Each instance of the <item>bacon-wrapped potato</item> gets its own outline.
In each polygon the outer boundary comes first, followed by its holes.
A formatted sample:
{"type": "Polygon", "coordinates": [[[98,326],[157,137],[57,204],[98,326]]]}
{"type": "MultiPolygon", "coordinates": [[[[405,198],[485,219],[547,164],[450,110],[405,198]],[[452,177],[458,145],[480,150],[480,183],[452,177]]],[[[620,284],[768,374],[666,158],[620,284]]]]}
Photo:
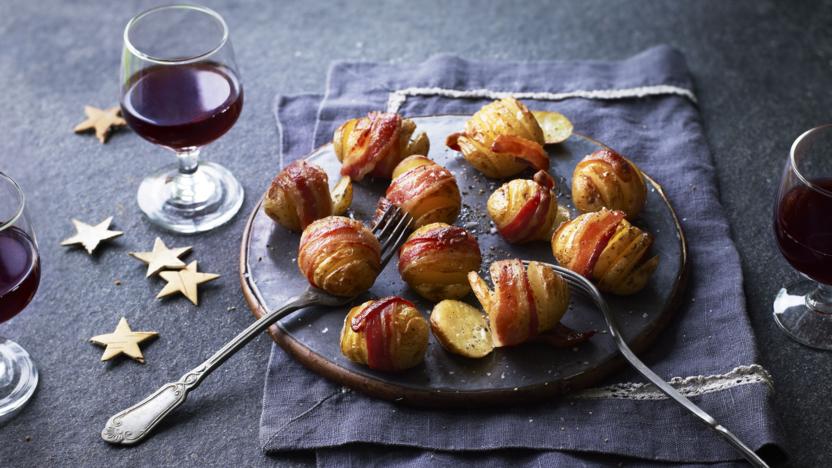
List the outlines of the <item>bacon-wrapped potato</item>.
{"type": "Polygon", "coordinates": [[[545,171],[539,171],[534,175],[534,180],[516,179],[502,185],[490,196],[487,202],[487,210],[502,237],[509,243],[523,243],[538,240],[549,240],[555,228],[570,217],[567,208],[558,205],[557,196],[554,191],[555,183],[551,176],[545,171]]]}
{"type": "Polygon", "coordinates": [[[465,296],[471,290],[467,281],[467,272],[479,270],[482,258],[477,239],[462,228],[442,223],[432,223],[416,230],[400,248],[398,267],[402,279],[419,294],[429,300],[436,302],[446,299],[456,299],[465,296]]]}
{"type": "Polygon", "coordinates": [[[328,183],[328,177],[325,171],[317,165],[304,160],[296,160],[283,169],[273,180],[264,198],[263,209],[269,217],[291,231],[301,231],[314,221],[334,214],[341,215],[348,209],[352,199],[352,187],[349,177],[342,178],[331,194],[328,183]]]}
{"type": "Polygon", "coordinates": [[[490,178],[506,178],[516,175],[529,166],[539,170],[549,170],[549,157],[543,147],[544,135],[538,122],[524,104],[514,98],[508,97],[488,104],[475,113],[466,123],[464,132],[452,134],[446,139],[446,145],[456,151],[460,151],[468,162],[478,171],[490,178]]]}
{"type": "Polygon", "coordinates": [[[343,355],[351,361],[366,365],[372,369],[383,371],[401,371],[415,366],[422,362],[428,346],[428,324],[412,303],[401,298],[393,296],[369,301],[351,309],[345,319],[341,334],[340,346],[343,355]]]}
{"type": "Polygon", "coordinates": [[[393,179],[385,194],[379,206],[379,210],[383,211],[388,202],[400,207],[414,218],[414,226],[419,227],[436,222],[453,223],[461,211],[461,195],[455,178],[452,173],[425,156],[415,155],[407,158],[397,165],[392,175],[393,179]]]}
{"type": "Polygon", "coordinates": [[[493,292],[484,280],[474,271],[469,272],[468,279],[473,291],[489,318],[493,342],[495,347],[517,345],[555,328],[567,310],[569,299],[569,290],[566,281],[552,269],[539,262],[530,262],[527,269],[519,259],[499,261],[492,263],[489,270],[494,287],[493,292]]]}
{"type": "Polygon", "coordinates": [[[297,263],[301,271],[312,285],[338,296],[354,296],[369,289],[380,272],[381,263],[380,256],[381,247],[379,242],[369,229],[364,226],[361,222],[341,216],[330,216],[311,223],[303,232],[300,241],[297,263]]]}
{"type": "Polygon", "coordinates": [[[337,129],[333,137],[334,152],[342,164],[341,174],[350,177],[356,181],[360,181],[367,175],[383,178],[390,178],[393,170],[398,163],[407,156],[415,154],[429,154],[429,141],[426,133],[421,133],[411,140],[417,126],[411,119],[403,119],[400,115],[393,113],[370,112],[366,117],[348,120],[337,129]]]}
{"type": "Polygon", "coordinates": [[[653,240],[651,235],[632,225],[625,218],[625,213],[621,211],[611,211],[603,207],[600,211],[584,214],[560,226],[553,235],[552,246],[554,256],[561,265],[587,277],[594,281],[600,290],[620,295],[634,294],[643,288],[658,265],[658,256],[649,258],[647,254],[653,240]]]}
{"type": "Polygon", "coordinates": [[[635,217],[645,204],[647,191],[642,174],[638,167],[628,159],[609,149],[600,149],[585,157],[576,167],[573,173],[572,184],[572,196],[576,207],[583,212],[593,212],[604,208],[623,211],[629,220],[635,217]]]}

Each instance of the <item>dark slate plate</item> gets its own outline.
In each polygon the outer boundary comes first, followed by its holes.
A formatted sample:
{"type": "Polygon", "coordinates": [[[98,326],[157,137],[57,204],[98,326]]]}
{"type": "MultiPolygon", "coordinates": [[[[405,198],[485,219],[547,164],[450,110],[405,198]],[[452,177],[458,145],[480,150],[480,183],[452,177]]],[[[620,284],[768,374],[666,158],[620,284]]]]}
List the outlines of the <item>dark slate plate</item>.
{"type": "MultiPolygon", "coordinates": [[[[462,358],[445,352],[432,335],[424,364],[400,374],[380,373],[350,362],[340,354],[339,335],[347,309],[308,308],[297,312],[270,329],[270,334],[284,349],[309,368],[334,381],[377,397],[424,406],[476,406],[524,402],[565,393],[594,384],[624,364],[606,332],[602,316],[592,305],[574,296],[562,323],[577,330],[600,330],[589,342],[573,349],[554,349],[542,344],[526,344],[515,348],[497,349],[489,356],[478,360],[462,358]]],[[[646,288],[638,294],[627,297],[606,296],[629,344],[637,352],[645,349],[670,319],[683,284],[686,254],[684,237],[674,211],[656,183],[649,179],[647,203],[635,224],[655,235],[653,252],[661,257],[659,267],[646,288]]],[[[272,222],[263,212],[258,203],[245,228],[241,253],[241,280],[244,294],[256,317],[279,306],[288,298],[301,292],[308,285],[295,263],[299,237],[272,222]]],[[[484,177],[470,167],[461,156],[443,146],[446,135],[463,128],[466,116],[450,115],[415,118],[419,131],[427,132],[431,142],[430,157],[453,172],[463,194],[463,211],[457,223],[477,235],[483,254],[483,277],[491,261],[514,257],[554,262],[549,242],[510,247],[491,227],[485,208],[487,198],[501,183],[484,177]]],[[[569,199],[571,172],[579,160],[599,147],[592,139],[573,135],[567,142],[549,147],[553,172],[559,185],[559,202],[572,205],[569,199]]],[[[426,315],[433,305],[411,292],[399,277],[394,259],[381,274],[368,294],[356,300],[356,305],[371,296],[399,295],[414,301],[426,315]]],[[[364,182],[355,187],[351,216],[363,220],[371,219],[378,199],[386,189],[387,181],[364,182]]],[[[308,158],[327,170],[332,185],[339,179],[340,166],[329,144],[314,151],[308,158]]],[[[469,296],[466,301],[479,307],[475,298],[469,296]]]]}

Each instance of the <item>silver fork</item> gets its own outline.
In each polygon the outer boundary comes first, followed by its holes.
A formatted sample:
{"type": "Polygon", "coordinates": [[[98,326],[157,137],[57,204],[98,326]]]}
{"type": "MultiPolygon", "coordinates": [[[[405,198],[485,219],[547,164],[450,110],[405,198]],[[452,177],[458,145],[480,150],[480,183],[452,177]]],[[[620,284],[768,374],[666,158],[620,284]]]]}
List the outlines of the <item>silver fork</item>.
{"type": "MultiPolygon", "coordinates": [[[[609,332],[620,352],[630,365],[670,398],[683,407],[729,442],[752,466],[768,468],[767,464],[752,450],[731,432],[719,423],[710,415],[695,404],[656,374],[635,355],[625,341],[607,303],[595,285],[583,276],[563,267],[550,264],[545,264],[562,275],[573,291],[575,291],[592,300],[601,311],[607,325],[609,332]]],[[[523,262],[529,264],[528,260],[523,262]]]]}
{"type": "MultiPolygon", "coordinates": [[[[282,318],[297,310],[314,305],[332,307],[346,305],[357,297],[338,297],[311,286],[301,294],[291,298],[280,308],[265,315],[253,323],[200,365],[183,375],[178,381],[167,383],[140,402],[110,417],[101,433],[102,438],[109,443],[127,445],[136,443],[151,434],[152,429],[162,420],[185,401],[189,392],[196,388],[208,375],[267,328],[282,318]]],[[[391,204],[384,212],[374,227],[373,233],[381,242],[381,270],[385,267],[405,238],[414,220],[409,215],[391,204]]]]}

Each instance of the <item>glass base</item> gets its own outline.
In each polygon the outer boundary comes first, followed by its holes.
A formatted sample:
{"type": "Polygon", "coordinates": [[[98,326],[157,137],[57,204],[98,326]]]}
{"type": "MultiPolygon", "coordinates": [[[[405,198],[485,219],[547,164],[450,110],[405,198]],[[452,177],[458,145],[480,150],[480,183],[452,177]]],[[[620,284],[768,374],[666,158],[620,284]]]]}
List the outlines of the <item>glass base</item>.
{"type": "Polygon", "coordinates": [[[138,191],[138,203],[140,208],[152,223],[165,229],[180,233],[191,233],[204,232],[217,227],[231,220],[241,207],[244,199],[243,188],[230,171],[215,163],[206,162],[200,164],[193,174],[181,174],[178,165],[167,166],[153,175],[143,180],[138,191]]]}
{"type": "Polygon", "coordinates": [[[34,363],[27,352],[20,346],[13,341],[0,337],[0,423],[10,419],[21,410],[34,393],[38,382],[38,374],[34,363]]]}
{"type": "Polygon", "coordinates": [[[779,291],[774,302],[774,320],[787,335],[799,343],[818,349],[832,350],[832,313],[822,312],[807,306],[806,296],[816,291],[819,285],[813,281],[805,280],[788,285],[779,291]]]}

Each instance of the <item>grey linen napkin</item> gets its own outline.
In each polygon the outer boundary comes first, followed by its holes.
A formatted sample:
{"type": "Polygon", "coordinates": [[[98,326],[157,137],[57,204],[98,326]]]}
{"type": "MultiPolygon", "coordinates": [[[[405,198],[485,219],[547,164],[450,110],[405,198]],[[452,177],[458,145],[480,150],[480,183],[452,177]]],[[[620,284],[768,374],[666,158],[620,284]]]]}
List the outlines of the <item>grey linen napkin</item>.
{"type": "MultiPolygon", "coordinates": [[[[555,110],[568,115],[578,130],[610,144],[628,156],[664,186],[681,220],[688,238],[690,272],[685,302],[671,323],[644,358],[649,366],[681,389],[753,448],[775,449],[782,439],[772,410],[772,384],[769,375],[757,363],[757,353],[745,310],[740,264],[716,190],[713,165],[701,125],[689,74],[681,53],[661,45],[623,61],[475,62],[441,54],[419,64],[392,64],[337,62],[330,68],[325,95],[279,96],[274,104],[280,138],[281,163],[290,162],[329,140],[335,128],[344,120],[375,110],[396,110],[406,116],[448,113],[472,113],[502,91],[533,102],[533,108],[555,110]]],[[[262,447],[268,452],[315,449],[319,465],[397,464],[450,466],[467,460],[481,466],[611,464],[622,459],[642,466],[664,463],[732,463],[740,458],[730,446],[629,370],[615,375],[602,385],[553,402],[518,407],[451,411],[417,409],[369,398],[319,377],[273,346],[266,379],[260,431],[262,447]]]]}

